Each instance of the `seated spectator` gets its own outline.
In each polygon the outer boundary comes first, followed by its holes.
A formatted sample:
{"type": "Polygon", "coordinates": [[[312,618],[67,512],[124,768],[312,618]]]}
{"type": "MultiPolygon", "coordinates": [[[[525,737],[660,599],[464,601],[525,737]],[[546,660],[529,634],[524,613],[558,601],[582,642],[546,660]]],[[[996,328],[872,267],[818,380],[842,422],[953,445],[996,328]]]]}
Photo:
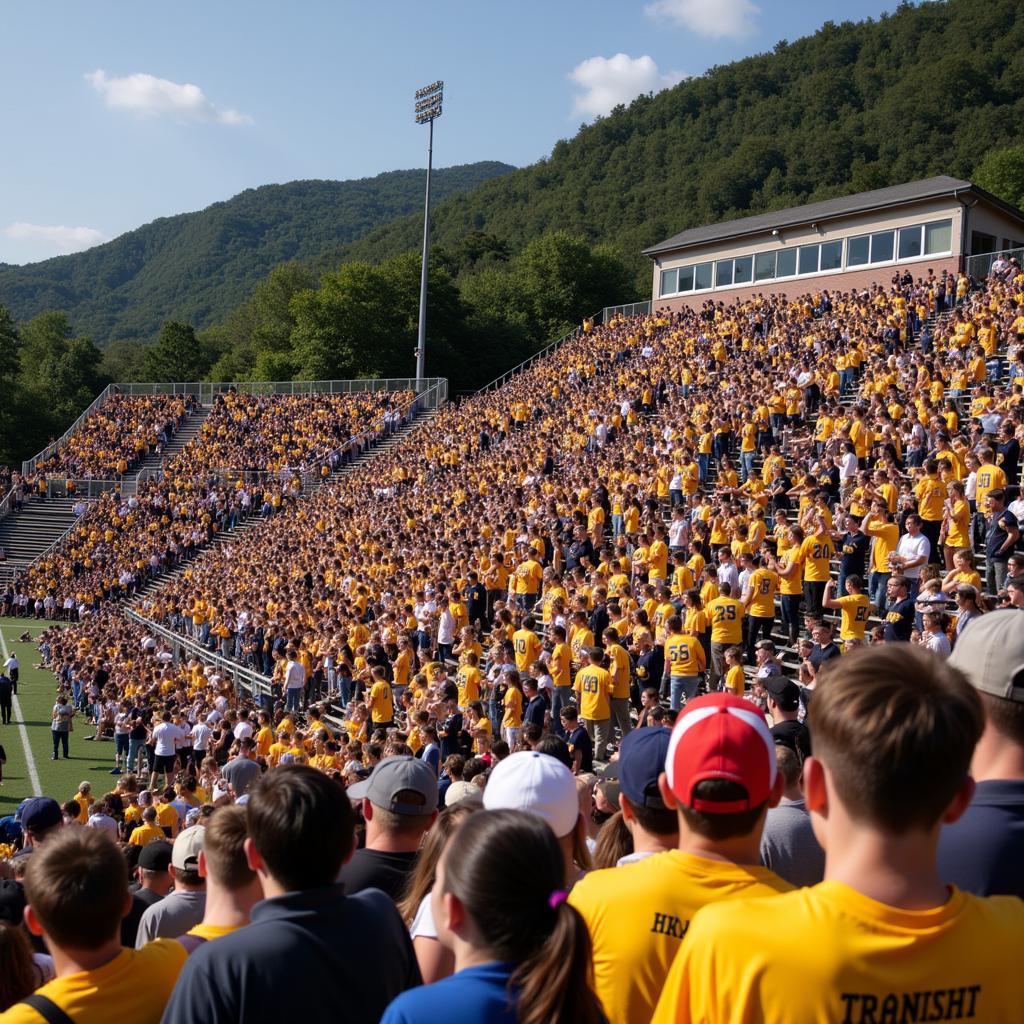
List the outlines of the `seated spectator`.
{"type": "Polygon", "coordinates": [[[803,763],[799,755],[791,746],[776,742],[776,759],[779,771],[784,783],[782,798],[777,806],[768,810],[760,847],[762,864],[796,887],[814,885],[824,878],[824,853],[814,834],[810,817],[805,804],[801,784],[803,763]]]}
{"type": "Polygon", "coordinates": [[[46,1024],[58,1020],[84,1021],[109,1019],[114,1007],[116,1019],[135,1024],[157,1024],[187,954],[177,942],[158,940],[137,951],[121,947],[120,924],[130,905],[126,862],[116,845],[99,830],[67,828],[44,844],[30,859],[24,882],[28,904],[24,919],[31,933],[42,938],[53,955],[58,976],[3,1014],[4,1024],[46,1024]]]}
{"type": "Polygon", "coordinates": [[[366,780],[348,787],[349,800],[360,801],[366,828],[365,847],[354,852],[338,876],[350,894],[373,888],[386,892],[396,903],[402,898],[409,877],[415,868],[424,835],[435,822],[438,812],[438,784],[429,766],[411,756],[395,756],[381,760],[366,780]]]}
{"type": "MultiPolygon", "coordinates": [[[[453,1009],[464,1024],[595,1024],[603,1018],[589,979],[590,942],[583,918],[566,900],[563,854],[552,831],[537,815],[508,809],[479,812],[457,827],[440,860],[432,899],[440,942],[454,954],[455,974],[441,981],[403,993],[387,1008],[381,1024],[446,1024],[453,1019],[453,1009]],[[509,877],[517,878],[516,886],[504,884],[509,877]]],[[[508,758],[533,757],[525,752],[508,758]]]]}
{"type": "Polygon", "coordinates": [[[935,853],[941,824],[956,821],[969,804],[974,787],[968,771],[985,720],[977,693],[957,669],[912,645],[886,645],[857,649],[824,667],[809,712],[816,753],[804,766],[806,802],[827,858],[824,883],[772,898],[727,900],[698,912],[666,981],[653,1022],[698,1021],[836,1020],[863,1024],[879,1015],[928,1017],[1001,1021],[1017,1020],[1024,1001],[1024,980],[1017,956],[1024,938],[1024,904],[1012,897],[978,897],[947,887],[938,872],[935,853]]]}
{"type": "Polygon", "coordinates": [[[382,893],[370,890],[350,896],[335,879],[353,847],[355,819],[343,786],[310,766],[294,765],[269,772],[253,789],[246,807],[248,864],[258,875],[265,898],[253,907],[250,924],[194,950],[172,994],[162,1024],[183,1024],[219,1020],[248,1024],[287,1019],[295,1014],[297,993],[315,993],[315,998],[301,998],[303,1024],[337,1024],[340,1008],[351,1024],[377,1024],[387,1005],[402,991],[422,982],[409,936],[392,901],[382,893]]]}

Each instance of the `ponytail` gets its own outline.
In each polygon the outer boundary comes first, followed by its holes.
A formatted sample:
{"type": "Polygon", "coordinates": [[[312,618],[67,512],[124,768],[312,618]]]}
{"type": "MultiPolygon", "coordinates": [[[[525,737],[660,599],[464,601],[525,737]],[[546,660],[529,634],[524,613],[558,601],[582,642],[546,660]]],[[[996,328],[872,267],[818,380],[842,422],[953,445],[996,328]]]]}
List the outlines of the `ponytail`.
{"type": "Polygon", "coordinates": [[[592,948],[587,926],[580,914],[566,900],[565,860],[560,845],[549,826],[536,815],[514,810],[474,812],[456,831],[444,854],[445,889],[457,897],[477,928],[487,951],[499,960],[515,965],[509,984],[511,996],[515,1001],[518,1024],[599,1024],[604,1018],[592,985],[592,948]],[[507,876],[521,880],[515,887],[502,883],[507,876]]]}
{"type": "Polygon", "coordinates": [[[588,927],[579,912],[564,900],[556,906],[554,924],[544,944],[531,958],[520,965],[512,975],[512,984],[520,990],[517,1006],[519,1024],[599,1024],[603,1019],[600,1003],[593,990],[592,949],[588,927]]]}

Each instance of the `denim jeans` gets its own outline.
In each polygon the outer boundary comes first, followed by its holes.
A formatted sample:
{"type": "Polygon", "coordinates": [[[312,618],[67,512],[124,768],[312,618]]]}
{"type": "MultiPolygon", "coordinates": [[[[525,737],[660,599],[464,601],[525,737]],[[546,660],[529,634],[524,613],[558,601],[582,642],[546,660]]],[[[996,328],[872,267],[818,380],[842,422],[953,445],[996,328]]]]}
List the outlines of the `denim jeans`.
{"type": "Polygon", "coordinates": [[[684,696],[687,702],[695,697],[699,683],[699,676],[675,676],[670,678],[670,706],[672,710],[682,709],[684,696]]]}
{"type": "Polygon", "coordinates": [[[572,704],[572,686],[555,686],[551,712],[551,731],[563,738],[566,734],[560,720],[560,710],[564,707],[572,704]]]}
{"type": "Polygon", "coordinates": [[[301,701],[302,687],[293,687],[285,691],[285,704],[286,710],[298,712],[301,706],[301,701]]]}
{"type": "Polygon", "coordinates": [[[802,594],[782,594],[780,597],[782,622],[786,630],[791,644],[795,642],[799,636],[800,626],[800,606],[802,602],[802,594]]]}

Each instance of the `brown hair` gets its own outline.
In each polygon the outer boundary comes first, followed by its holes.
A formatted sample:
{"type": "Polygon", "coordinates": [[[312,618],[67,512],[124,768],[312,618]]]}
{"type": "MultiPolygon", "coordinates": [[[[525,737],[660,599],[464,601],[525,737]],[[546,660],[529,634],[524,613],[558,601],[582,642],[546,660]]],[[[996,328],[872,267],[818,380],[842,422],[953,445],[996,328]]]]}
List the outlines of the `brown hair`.
{"type": "MultiPolygon", "coordinates": [[[[719,841],[748,835],[761,825],[766,808],[766,801],[757,806],[743,811],[723,813],[700,811],[682,804],[677,804],[677,809],[689,831],[708,839],[719,841]]],[[[693,790],[693,796],[707,802],[728,803],[747,800],[747,790],[740,783],[724,779],[706,779],[697,783],[693,790]]]]}
{"type": "Polygon", "coordinates": [[[463,803],[443,810],[425,838],[414,869],[408,880],[404,896],[397,908],[407,925],[411,925],[423,899],[433,888],[436,875],[436,867],[447,841],[461,822],[477,809],[477,805],[463,803]]]}
{"type": "Polygon", "coordinates": [[[897,834],[934,827],[963,783],[984,724],[983,711],[978,694],[960,671],[925,650],[906,643],[859,648],[823,666],[808,714],[808,723],[814,738],[815,754],[827,767],[838,797],[851,815],[897,834]]]}
{"type": "Polygon", "coordinates": [[[51,838],[30,856],[25,878],[26,898],[47,936],[58,946],[73,949],[93,949],[117,936],[125,910],[128,891],[127,862],[115,844],[101,830],[81,828],[65,828],[51,838]]]}
{"type": "Polygon", "coordinates": [[[979,693],[987,721],[996,732],[1024,748],[1024,703],[1006,699],[985,693],[979,693]]]}
{"type": "Polygon", "coordinates": [[[215,881],[229,890],[235,891],[245,888],[255,880],[256,874],[248,865],[244,844],[248,834],[245,806],[232,805],[220,808],[209,818],[205,828],[203,843],[203,852],[208,875],[215,881]]]}
{"type": "Polygon", "coordinates": [[[34,991],[39,981],[30,943],[22,928],[3,920],[0,924],[0,962],[4,965],[0,975],[0,1014],[34,991]]]}
{"type": "Polygon", "coordinates": [[[517,810],[496,810],[473,813],[455,832],[445,850],[445,888],[461,901],[490,954],[515,966],[509,985],[519,1024],[595,1024],[603,1019],[600,1004],[592,988],[592,946],[587,926],[579,912],[565,900],[565,862],[560,845],[548,825],[536,815],[517,810]],[[518,878],[517,886],[501,885],[502,878],[518,878]]]}
{"type": "Polygon", "coordinates": [[[621,811],[617,811],[604,822],[597,836],[593,856],[593,869],[615,868],[620,858],[633,852],[634,847],[632,834],[625,822],[621,811]]]}
{"type": "Polygon", "coordinates": [[[355,818],[343,785],[308,765],[287,765],[264,774],[253,787],[246,809],[247,827],[256,849],[266,864],[267,872],[287,891],[300,891],[328,886],[334,882],[353,845],[355,818]]]}

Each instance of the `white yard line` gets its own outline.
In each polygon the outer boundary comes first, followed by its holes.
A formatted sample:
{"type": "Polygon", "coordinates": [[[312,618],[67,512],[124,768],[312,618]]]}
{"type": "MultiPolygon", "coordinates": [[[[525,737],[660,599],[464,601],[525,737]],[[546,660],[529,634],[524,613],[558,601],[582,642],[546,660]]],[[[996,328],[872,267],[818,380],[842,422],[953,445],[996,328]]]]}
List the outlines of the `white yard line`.
{"type": "MultiPolygon", "coordinates": [[[[29,740],[27,731],[18,698],[14,694],[13,699],[13,709],[17,722],[24,750],[29,777],[34,795],[38,796],[42,795],[42,788],[29,740]]],[[[9,656],[8,646],[2,628],[0,628],[0,646],[5,662],[9,656]]]]}

